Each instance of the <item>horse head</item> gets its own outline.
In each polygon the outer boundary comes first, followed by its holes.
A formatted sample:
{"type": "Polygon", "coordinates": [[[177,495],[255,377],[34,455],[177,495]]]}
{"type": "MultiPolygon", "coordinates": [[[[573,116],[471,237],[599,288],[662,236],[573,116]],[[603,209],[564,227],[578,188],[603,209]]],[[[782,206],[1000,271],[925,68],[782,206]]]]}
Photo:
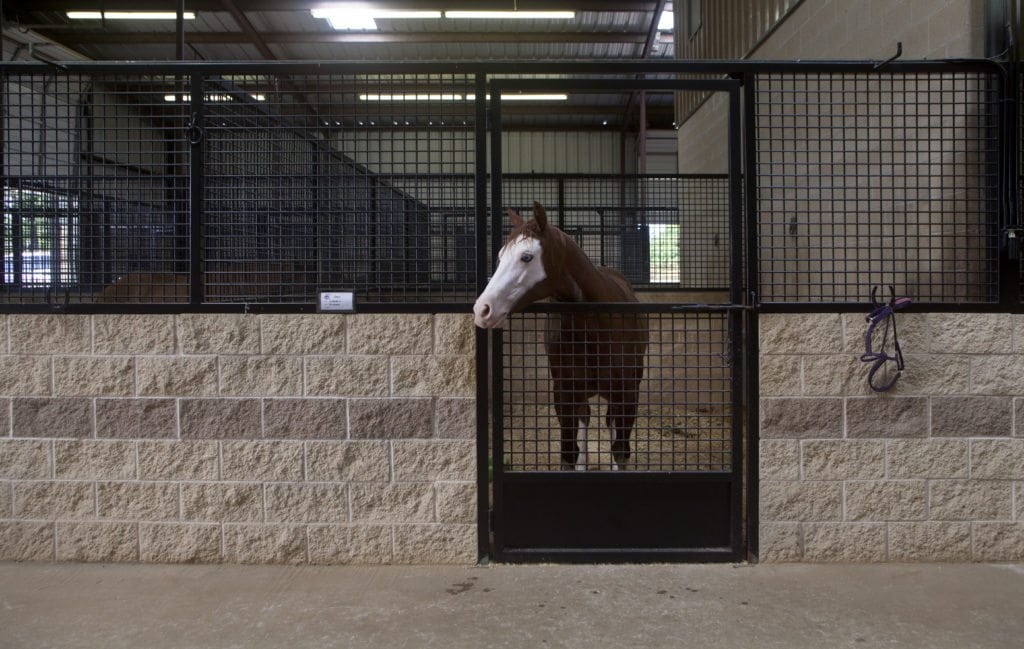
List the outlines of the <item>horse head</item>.
{"type": "Polygon", "coordinates": [[[498,255],[498,263],[492,277],[474,305],[475,324],[482,328],[502,328],[509,314],[545,298],[578,299],[579,290],[565,271],[564,264],[566,235],[560,229],[548,224],[544,207],[535,201],[532,220],[526,221],[512,209],[506,210],[514,228],[498,255]]]}

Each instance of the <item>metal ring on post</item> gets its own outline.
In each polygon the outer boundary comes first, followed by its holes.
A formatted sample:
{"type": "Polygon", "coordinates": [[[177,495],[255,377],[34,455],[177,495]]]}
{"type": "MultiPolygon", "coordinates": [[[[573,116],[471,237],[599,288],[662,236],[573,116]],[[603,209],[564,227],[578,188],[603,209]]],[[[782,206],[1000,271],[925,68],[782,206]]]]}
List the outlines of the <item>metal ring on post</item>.
{"type": "Polygon", "coordinates": [[[202,127],[198,125],[199,118],[197,113],[193,113],[190,121],[186,129],[186,136],[189,144],[194,146],[199,144],[203,141],[204,133],[202,127]]]}

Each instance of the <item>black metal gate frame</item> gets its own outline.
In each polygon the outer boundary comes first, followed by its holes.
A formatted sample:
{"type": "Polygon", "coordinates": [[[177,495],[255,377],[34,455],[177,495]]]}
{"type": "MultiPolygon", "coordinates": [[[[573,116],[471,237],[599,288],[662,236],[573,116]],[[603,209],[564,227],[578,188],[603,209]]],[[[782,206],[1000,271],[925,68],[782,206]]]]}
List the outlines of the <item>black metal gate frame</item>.
{"type": "MultiPolygon", "coordinates": [[[[486,443],[492,442],[493,472],[493,529],[483,529],[480,534],[481,558],[490,547],[489,532],[495,533],[494,557],[503,561],[730,561],[740,559],[747,544],[743,537],[743,419],[740,415],[750,366],[749,336],[740,335],[751,323],[746,316],[751,307],[744,292],[743,233],[752,230],[744,227],[743,199],[740,193],[742,152],[740,84],[738,80],[683,80],[661,79],[639,80],[579,78],[575,79],[496,79],[490,83],[489,127],[491,140],[490,152],[492,175],[491,251],[495,254],[502,244],[503,222],[501,168],[501,96],[504,91],[547,92],[558,90],[593,91],[699,91],[727,93],[729,110],[728,151],[730,262],[729,303],[718,305],[622,304],[603,304],[601,308],[619,312],[661,312],[726,313],[731,337],[730,355],[734,369],[731,376],[731,397],[734,415],[731,419],[731,460],[730,471],[693,473],[665,471],[615,475],[583,473],[506,473],[500,460],[503,456],[503,336],[501,330],[491,330],[491,365],[477,377],[491,377],[491,440],[478,439],[483,477],[487,475],[486,443]],[[644,550],[633,548],[617,550],[572,549],[526,549],[505,547],[502,517],[505,509],[504,486],[515,483],[541,489],[549,485],[596,485],[611,482],[619,484],[642,481],[656,488],[671,484],[719,483],[730,489],[730,548],[644,550]]],[[[529,311],[558,312],[592,310],[593,304],[545,304],[531,307],[529,311]]],[[[488,521],[486,484],[481,484],[480,521],[488,521]]],[[[486,396],[485,381],[478,379],[478,397],[486,396]]]]}

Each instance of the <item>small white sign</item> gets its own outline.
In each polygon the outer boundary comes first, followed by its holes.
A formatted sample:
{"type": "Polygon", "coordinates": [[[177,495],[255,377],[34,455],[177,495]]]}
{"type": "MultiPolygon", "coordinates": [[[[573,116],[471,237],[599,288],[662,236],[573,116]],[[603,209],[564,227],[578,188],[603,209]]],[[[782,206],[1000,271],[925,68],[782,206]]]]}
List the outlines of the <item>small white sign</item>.
{"type": "Polygon", "coordinates": [[[354,292],[346,291],[332,291],[330,292],[320,292],[320,297],[318,310],[322,312],[334,312],[351,313],[355,311],[355,296],[354,292]]]}

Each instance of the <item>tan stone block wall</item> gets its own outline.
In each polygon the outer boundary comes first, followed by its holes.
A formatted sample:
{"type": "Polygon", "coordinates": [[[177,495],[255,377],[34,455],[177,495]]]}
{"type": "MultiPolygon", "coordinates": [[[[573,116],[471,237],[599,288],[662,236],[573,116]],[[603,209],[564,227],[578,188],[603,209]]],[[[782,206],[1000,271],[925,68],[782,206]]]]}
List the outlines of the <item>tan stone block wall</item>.
{"type": "Polygon", "coordinates": [[[0,560],[295,563],[473,563],[476,559],[475,342],[472,318],[464,315],[103,315],[0,315],[0,560]]]}
{"type": "Polygon", "coordinates": [[[899,314],[899,332],[907,367],[892,392],[878,395],[866,387],[868,365],[859,361],[866,326],[862,314],[766,315],[760,316],[760,517],[761,561],[1020,561],[1024,553],[1024,381],[1003,374],[1024,364],[1024,317],[1001,314],[899,314]]]}

